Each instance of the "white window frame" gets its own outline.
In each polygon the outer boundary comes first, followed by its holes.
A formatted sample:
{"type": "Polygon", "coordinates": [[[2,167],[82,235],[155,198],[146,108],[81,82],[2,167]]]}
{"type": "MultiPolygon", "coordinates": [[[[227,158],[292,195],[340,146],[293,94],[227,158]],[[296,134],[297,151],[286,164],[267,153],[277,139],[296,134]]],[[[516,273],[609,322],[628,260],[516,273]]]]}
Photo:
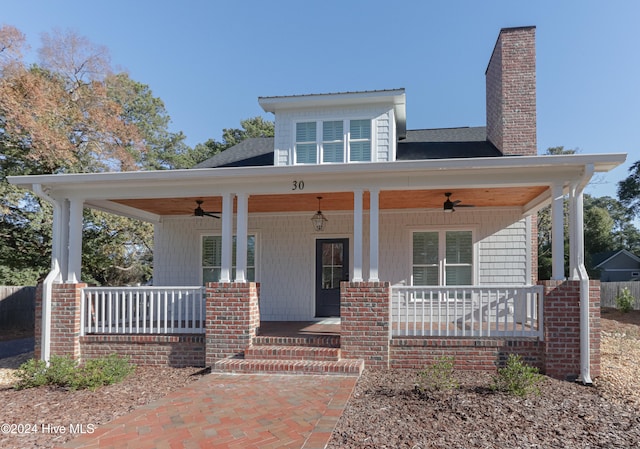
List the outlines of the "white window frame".
{"type": "Polygon", "coordinates": [[[472,252],[471,259],[471,284],[476,286],[478,269],[476,232],[476,228],[466,226],[462,227],[452,226],[446,228],[419,228],[411,229],[409,233],[409,248],[412,248],[409,252],[410,285],[415,286],[414,281],[413,270],[414,266],[413,259],[413,240],[414,234],[423,232],[427,233],[438,233],[438,284],[431,287],[448,287],[446,283],[446,266],[460,266],[457,264],[446,264],[446,233],[464,231],[471,232],[471,248],[472,252]]]}
{"type": "MultiPolygon", "coordinates": [[[[325,165],[341,163],[354,163],[352,164],[372,162],[377,161],[375,139],[376,119],[371,117],[357,117],[339,118],[326,117],[322,118],[313,118],[302,120],[293,121],[293,132],[292,159],[294,165],[325,165]],[[343,121],[343,160],[335,162],[324,162],[323,122],[335,122],[337,121],[343,121]],[[350,121],[369,121],[371,134],[370,139],[357,139],[352,142],[362,142],[368,140],[371,146],[370,155],[370,160],[364,161],[351,161],[351,144],[350,121]],[[316,122],[316,163],[300,163],[297,159],[297,143],[307,144],[312,142],[297,142],[297,127],[299,123],[311,123],[316,122]]],[[[337,141],[327,142],[334,143],[337,141]]]]}
{"type": "MultiPolygon", "coordinates": [[[[208,232],[199,234],[199,257],[198,261],[199,269],[199,281],[200,285],[204,285],[203,272],[205,267],[203,265],[203,239],[206,237],[218,237],[222,238],[222,234],[219,232],[208,232]]],[[[254,265],[252,266],[254,270],[254,280],[249,280],[247,275],[247,282],[259,282],[259,253],[260,255],[259,244],[260,240],[257,232],[249,230],[247,236],[253,236],[255,240],[254,247],[255,254],[254,255],[254,265]]],[[[234,274],[236,266],[232,265],[231,275],[234,278],[230,280],[233,282],[235,278],[234,274]]],[[[235,244],[232,247],[232,259],[234,259],[236,255],[235,244]]],[[[236,234],[233,234],[234,239],[237,238],[236,234]]],[[[250,267],[247,259],[247,268],[250,267]]]]}

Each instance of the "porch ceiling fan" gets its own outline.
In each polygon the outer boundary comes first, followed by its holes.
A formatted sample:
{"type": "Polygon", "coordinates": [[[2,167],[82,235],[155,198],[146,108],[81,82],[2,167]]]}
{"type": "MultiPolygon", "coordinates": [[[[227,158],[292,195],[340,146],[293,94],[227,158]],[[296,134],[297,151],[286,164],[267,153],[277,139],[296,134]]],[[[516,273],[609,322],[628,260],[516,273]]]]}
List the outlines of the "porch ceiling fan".
{"type": "Polygon", "coordinates": [[[450,196],[453,194],[450,192],[446,192],[445,195],[446,196],[446,200],[443,205],[443,208],[444,212],[448,213],[455,212],[455,208],[458,207],[476,207],[473,205],[465,204],[461,204],[463,200],[459,200],[451,201],[450,196]]]}
{"type": "Polygon", "coordinates": [[[197,207],[194,211],[194,216],[199,217],[207,216],[210,217],[218,219],[220,218],[219,214],[222,212],[211,212],[203,210],[201,206],[203,204],[203,200],[196,200],[197,206],[197,207]]]}

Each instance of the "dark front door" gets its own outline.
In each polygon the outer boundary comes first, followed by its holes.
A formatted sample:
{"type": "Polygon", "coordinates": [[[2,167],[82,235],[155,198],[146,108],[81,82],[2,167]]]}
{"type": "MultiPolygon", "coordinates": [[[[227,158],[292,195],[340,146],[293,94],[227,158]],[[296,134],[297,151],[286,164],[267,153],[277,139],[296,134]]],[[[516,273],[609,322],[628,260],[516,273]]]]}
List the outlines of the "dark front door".
{"type": "Polygon", "coordinates": [[[340,282],[348,280],[349,272],[349,261],[348,252],[349,246],[348,239],[318,239],[316,242],[316,317],[335,317],[340,316],[340,282]]]}

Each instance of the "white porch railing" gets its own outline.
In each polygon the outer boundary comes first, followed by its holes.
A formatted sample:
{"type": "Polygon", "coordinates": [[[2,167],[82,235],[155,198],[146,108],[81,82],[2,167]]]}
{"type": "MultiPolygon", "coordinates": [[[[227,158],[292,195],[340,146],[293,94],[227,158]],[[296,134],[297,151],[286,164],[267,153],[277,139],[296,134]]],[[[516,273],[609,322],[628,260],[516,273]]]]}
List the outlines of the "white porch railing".
{"type": "Polygon", "coordinates": [[[204,333],[205,325],[205,289],[201,287],[88,287],[83,289],[81,327],[85,334],[91,333],[112,334],[147,334],[204,333]]]}
{"type": "Polygon", "coordinates": [[[543,286],[458,286],[454,287],[394,286],[392,290],[392,336],[436,336],[459,337],[536,337],[543,340],[543,286]]]}

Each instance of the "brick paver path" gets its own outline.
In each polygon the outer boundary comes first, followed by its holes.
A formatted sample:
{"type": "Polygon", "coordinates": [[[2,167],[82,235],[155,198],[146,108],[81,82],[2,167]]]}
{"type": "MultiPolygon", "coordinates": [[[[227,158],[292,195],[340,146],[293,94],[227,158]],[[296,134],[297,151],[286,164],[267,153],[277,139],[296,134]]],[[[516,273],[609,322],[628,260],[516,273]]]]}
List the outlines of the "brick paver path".
{"type": "Polygon", "coordinates": [[[357,377],[302,375],[255,375],[211,374],[185,387],[98,428],[93,434],[84,434],[66,444],[62,448],[96,448],[104,449],[127,448],[137,449],[156,448],[178,449],[203,448],[251,449],[256,448],[302,448],[307,449],[324,448],[355,386],[357,377]]]}

